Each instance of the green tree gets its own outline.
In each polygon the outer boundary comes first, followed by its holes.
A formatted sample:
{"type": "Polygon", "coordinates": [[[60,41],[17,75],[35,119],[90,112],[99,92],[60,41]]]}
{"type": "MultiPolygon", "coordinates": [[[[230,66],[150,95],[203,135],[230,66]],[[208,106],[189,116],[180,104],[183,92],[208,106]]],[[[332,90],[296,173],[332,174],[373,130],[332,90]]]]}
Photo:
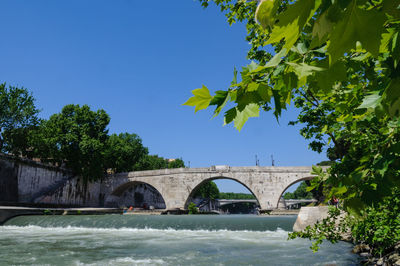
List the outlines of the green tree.
{"type": "Polygon", "coordinates": [[[200,197],[206,199],[215,199],[219,198],[219,194],[220,194],[219,190],[217,186],[214,182],[210,181],[209,182],[205,182],[198,187],[195,192],[193,197],[196,198],[196,197],[200,197]]]}
{"type": "Polygon", "coordinates": [[[0,152],[11,153],[17,155],[21,154],[25,156],[28,148],[29,148],[28,139],[29,131],[37,126],[39,122],[37,115],[40,111],[35,107],[33,95],[27,91],[28,90],[11,86],[7,87],[5,83],[0,84],[0,152]]]}
{"type": "Polygon", "coordinates": [[[254,195],[252,194],[243,193],[225,192],[220,192],[218,198],[221,199],[256,199],[254,195]]]}
{"type": "Polygon", "coordinates": [[[177,158],[177,159],[168,160],[168,168],[184,168],[185,166],[184,162],[181,158],[177,158]]]}
{"type": "Polygon", "coordinates": [[[133,171],[134,167],[142,158],[148,154],[148,149],[142,145],[142,140],[138,135],[134,134],[124,133],[118,134],[111,134],[107,140],[105,151],[105,167],[110,168],[115,172],[126,172],[133,171]]]}
{"type": "Polygon", "coordinates": [[[285,200],[290,199],[295,199],[294,193],[290,192],[286,192],[283,196],[283,197],[285,200]]]}
{"type": "MultiPolygon", "coordinates": [[[[255,60],[241,71],[241,81],[234,72],[234,79],[227,90],[217,91],[213,97],[206,86],[193,91],[194,96],[184,104],[196,107],[195,111],[216,105],[215,114],[217,116],[228,102],[232,102],[234,106],[225,112],[225,124],[233,122],[239,131],[249,118],[258,116],[260,110],[272,110],[277,119],[289,103],[294,102],[301,111],[298,121],[306,126],[300,132],[306,139],[310,139],[310,147],[319,152],[325,148],[330,158],[336,161],[326,182],[333,186],[329,193],[345,200],[346,210],[358,211],[373,202],[391,194],[391,187],[399,186],[399,138],[400,82],[398,65],[400,50],[399,26],[400,14],[397,2],[393,0],[377,1],[354,0],[350,1],[307,0],[289,1],[261,1],[259,6],[253,1],[214,0],[228,16],[228,22],[245,21],[248,29],[248,38],[252,46],[248,56],[255,60]],[[271,44],[276,53],[270,53],[263,47],[267,44],[271,44]],[[261,25],[255,23],[255,16],[261,25]],[[264,50],[262,54],[254,52],[264,50]]],[[[206,7],[209,1],[199,0],[206,7]]]]}
{"type": "Polygon", "coordinates": [[[307,190],[308,185],[307,187],[306,181],[305,183],[303,180],[293,193],[289,192],[286,192],[283,197],[285,198],[283,199],[312,199],[313,197],[312,193],[308,191],[307,190]]]}
{"type": "Polygon", "coordinates": [[[89,106],[85,105],[81,106],[72,104],[64,106],[61,113],[52,115],[48,120],[43,122],[40,128],[36,133],[33,139],[36,154],[45,161],[49,161],[60,165],[64,165],[78,175],[82,176],[85,181],[98,179],[104,177],[105,163],[105,156],[104,154],[108,137],[108,126],[110,119],[108,115],[104,110],[92,111],[89,106]]]}
{"type": "MultiPolygon", "coordinates": [[[[229,101],[233,104],[224,114],[225,124],[233,122],[239,131],[249,118],[259,116],[259,110],[272,111],[277,120],[290,102],[302,110],[297,120],[291,124],[300,123],[304,126],[300,132],[310,143],[310,148],[318,152],[325,150],[330,160],[335,161],[326,174],[321,168],[312,170],[317,174],[309,189],[316,189],[325,193],[328,199],[334,195],[344,201],[345,211],[363,219],[361,212],[393,194],[393,189],[400,187],[400,70],[399,66],[400,54],[400,10],[398,0],[357,0],[341,1],[319,0],[315,1],[303,0],[290,1],[280,0],[264,0],[257,3],[253,1],[214,0],[227,17],[230,24],[240,20],[246,23],[248,33],[247,39],[252,45],[247,57],[253,61],[242,69],[239,78],[235,70],[232,83],[226,90],[216,91],[213,97],[206,86],[192,91],[194,95],[184,104],[196,107],[196,111],[215,105],[214,115],[218,115],[229,101]],[[270,44],[274,51],[270,52],[264,47],[270,44]]],[[[203,6],[207,6],[210,0],[200,0],[203,6]]]]}
{"type": "Polygon", "coordinates": [[[144,156],[135,164],[134,169],[135,171],[146,170],[162,169],[173,168],[178,168],[185,167],[184,163],[182,159],[166,159],[157,155],[148,155],[144,156]]]}

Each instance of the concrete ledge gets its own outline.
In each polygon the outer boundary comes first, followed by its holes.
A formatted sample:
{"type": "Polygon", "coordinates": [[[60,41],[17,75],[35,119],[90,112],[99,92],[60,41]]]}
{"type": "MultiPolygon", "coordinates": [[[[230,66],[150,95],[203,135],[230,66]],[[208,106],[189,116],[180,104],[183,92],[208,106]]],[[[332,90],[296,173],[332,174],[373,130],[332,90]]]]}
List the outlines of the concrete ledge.
{"type": "Polygon", "coordinates": [[[114,214],[122,214],[122,209],[112,208],[52,208],[34,208],[26,207],[4,206],[0,206],[0,225],[3,225],[4,223],[12,218],[19,216],[32,215],[93,215],[114,214]]]}
{"type": "Polygon", "coordinates": [[[318,222],[319,221],[321,221],[328,216],[328,206],[318,206],[316,207],[302,207],[298,215],[295,223],[293,227],[293,231],[296,232],[304,230],[307,226],[311,226],[318,222]]]}

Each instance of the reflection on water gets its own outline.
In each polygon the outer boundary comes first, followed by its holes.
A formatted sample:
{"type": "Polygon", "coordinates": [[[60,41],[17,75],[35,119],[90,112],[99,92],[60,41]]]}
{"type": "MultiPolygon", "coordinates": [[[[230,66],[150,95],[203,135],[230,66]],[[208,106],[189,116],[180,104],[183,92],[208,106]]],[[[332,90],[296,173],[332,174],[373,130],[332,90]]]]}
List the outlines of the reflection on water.
{"type": "Polygon", "coordinates": [[[7,222],[5,226],[0,227],[0,265],[17,264],[28,265],[32,264],[41,265],[45,264],[56,265],[195,265],[344,265],[358,264],[358,257],[350,253],[351,245],[342,242],[336,245],[324,244],[320,252],[313,254],[310,250],[308,241],[300,239],[287,241],[287,233],[295,222],[295,217],[240,216],[168,216],[106,215],[102,216],[40,216],[18,217],[7,222]]]}

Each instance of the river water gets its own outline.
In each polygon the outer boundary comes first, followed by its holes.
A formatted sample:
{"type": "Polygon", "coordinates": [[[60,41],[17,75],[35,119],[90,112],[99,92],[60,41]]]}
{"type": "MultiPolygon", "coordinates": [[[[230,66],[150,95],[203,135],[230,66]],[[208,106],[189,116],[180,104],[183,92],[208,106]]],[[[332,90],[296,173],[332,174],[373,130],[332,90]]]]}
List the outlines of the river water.
{"type": "Polygon", "coordinates": [[[357,265],[359,257],[351,253],[351,244],[341,242],[335,245],[324,243],[320,251],[314,254],[309,248],[311,242],[303,239],[287,240],[287,235],[295,222],[296,216],[283,216],[279,217],[243,215],[206,215],[175,216],[137,215],[103,215],[99,216],[34,216],[16,217],[0,227],[0,265],[193,265],[357,265]]]}

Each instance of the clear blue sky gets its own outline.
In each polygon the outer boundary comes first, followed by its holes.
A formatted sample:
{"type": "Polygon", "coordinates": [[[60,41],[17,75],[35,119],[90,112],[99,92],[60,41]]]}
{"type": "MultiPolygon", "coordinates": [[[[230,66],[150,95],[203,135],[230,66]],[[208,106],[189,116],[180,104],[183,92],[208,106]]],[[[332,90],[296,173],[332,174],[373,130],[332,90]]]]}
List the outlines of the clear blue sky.
{"type": "MultiPolygon", "coordinates": [[[[10,85],[28,88],[33,94],[44,119],[57,112],[66,104],[88,104],[93,109],[103,108],[111,116],[110,133],[130,132],[138,134],[152,153],[168,158],[182,157],[187,165],[190,160],[190,167],[207,167],[211,165],[255,166],[255,154],[259,157],[260,165],[270,166],[272,153],[277,166],[309,166],[325,159],[325,155],[309,151],[307,142],[299,135],[299,127],[287,126],[288,121],[296,119],[297,111],[293,108],[282,115],[279,125],[271,113],[262,113],[259,119],[250,119],[240,133],[231,126],[222,127],[223,117],[212,118],[211,110],[194,113],[194,108],[181,105],[192,95],[190,91],[204,84],[212,91],[227,88],[231,82],[234,65],[238,68],[249,63],[245,58],[249,45],[244,39],[246,33],[244,25],[236,24],[231,27],[226,23],[224,15],[214,6],[204,9],[194,0],[167,1],[163,0],[147,1],[121,0],[1,0],[0,7],[2,14],[0,52],[0,82],[6,82],[10,85]]],[[[239,187],[229,182],[219,181],[218,186],[225,191],[244,191],[239,187]]]]}

